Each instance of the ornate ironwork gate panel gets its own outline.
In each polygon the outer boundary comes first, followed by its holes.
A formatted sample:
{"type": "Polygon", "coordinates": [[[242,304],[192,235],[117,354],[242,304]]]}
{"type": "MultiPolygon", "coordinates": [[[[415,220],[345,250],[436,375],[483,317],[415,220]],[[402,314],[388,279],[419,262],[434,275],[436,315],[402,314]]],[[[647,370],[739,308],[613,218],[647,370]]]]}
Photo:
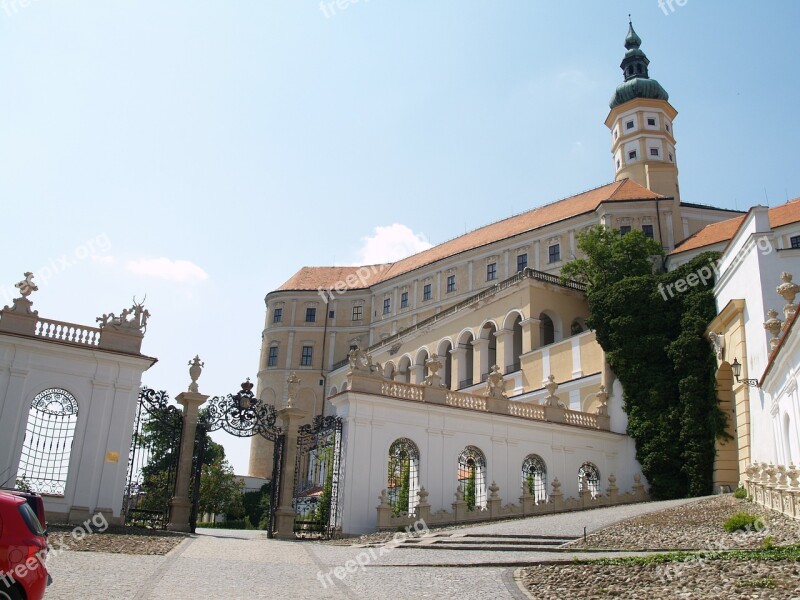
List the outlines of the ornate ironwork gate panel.
{"type": "Polygon", "coordinates": [[[165,529],[169,518],[169,503],[175,492],[182,426],[182,410],[168,403],[168,394],[144,387],[140,392],[129,458],[127,482],[124,495],[123,510],[126,524],[165,529]]]}
{"type": "MultiPolygon", "coordinates": [[[[268,537],[272,539],[275,529],[275,514],[279,501],[282,469],[281,469],[285,438],[280,426],[276,425],[277,415],[274,406],[263,403],[252,392],[253,385],[248,379],[236,395],[216,396],[210,400],[207,408],[202,412],[198,429],[209,432],[221,429],[237,437],[251,437],[259,435],[274,443],[273,475],[271,483],[269,524],[268,537]]],[[[195,471],[195,479],[196,498],[199,493],[199,471],[195,471]]]]}
{"type": "Polygon", "coordinates": [[[342,445],[342,418],[333,416],[317,416],[312,424],[300,426],[298,433],[293,507],[297,515],[294,530],[299,537],[320,537],[329,538],[334,535],[340,523],[339,488],[342,445]]]}

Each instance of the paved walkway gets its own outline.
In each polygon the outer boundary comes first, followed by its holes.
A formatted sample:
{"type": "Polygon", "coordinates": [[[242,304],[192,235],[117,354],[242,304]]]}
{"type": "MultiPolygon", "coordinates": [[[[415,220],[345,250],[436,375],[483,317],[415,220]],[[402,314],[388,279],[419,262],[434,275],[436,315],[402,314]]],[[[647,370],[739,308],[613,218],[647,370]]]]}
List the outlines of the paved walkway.
{"type": "MultiPolygon", "coordinates": [[[[441,598],[458,597],[463,600],[494,598],[524,598],[513,580],[514,565],[545,560],[569,560],[581,554],[479,550],[468,551],[403,548],[364,548],[337,546],[313,542],[286,542],[266,539],[262,531],[205,530],[197,536],[187,540],[166,556],[151,557],[67,551],[49,561],[54,583],[45,595],[45,600],[174,600],[204,598],[227,599],[356,599],[441,598]],[[351,573],[343,568],[349,564],[351,573]]],[[[679,505],[689,501],[679,500],[607,508],[471,527],[460,531],[469,534],[581,536],[585,527],[590,532],[627,518],[679,505]]]]}

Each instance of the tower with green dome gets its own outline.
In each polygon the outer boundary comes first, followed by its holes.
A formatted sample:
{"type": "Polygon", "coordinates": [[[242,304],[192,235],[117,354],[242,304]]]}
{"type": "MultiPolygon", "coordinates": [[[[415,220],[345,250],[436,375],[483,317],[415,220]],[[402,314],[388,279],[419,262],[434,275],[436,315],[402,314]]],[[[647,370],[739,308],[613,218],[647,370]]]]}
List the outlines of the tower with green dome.
{"type": "Polygon", "coordinates": [[[630,21],[625,43],[626,52],[620,66],[623,72],[623,81],[617,87],[610,101],[610,112],[604,124],[611,130],[615,180],[628,178],[653,191],[672,199],[672,204],[665,204],[664,218],[669,221],[668,226],[674,229],[677,237],[681,238],[680,194],[673,122],[678,113],[669,102],[669,95],[660,83],[650,77],[649,60],[641,49],[642,41],[630,21]]]}

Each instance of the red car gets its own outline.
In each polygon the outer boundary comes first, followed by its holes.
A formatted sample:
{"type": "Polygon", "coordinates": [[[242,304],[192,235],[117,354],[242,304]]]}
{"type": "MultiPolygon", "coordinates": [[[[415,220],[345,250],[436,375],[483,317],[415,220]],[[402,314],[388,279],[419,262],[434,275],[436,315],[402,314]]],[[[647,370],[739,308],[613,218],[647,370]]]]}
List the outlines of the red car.
{"type": "Polygon", "coordinates": [[[44,531],[36,515],[24,498],[4,492],[0,492],[0,600],[42,600],[49,580],[45,564],[47,545],[44,531]]]}

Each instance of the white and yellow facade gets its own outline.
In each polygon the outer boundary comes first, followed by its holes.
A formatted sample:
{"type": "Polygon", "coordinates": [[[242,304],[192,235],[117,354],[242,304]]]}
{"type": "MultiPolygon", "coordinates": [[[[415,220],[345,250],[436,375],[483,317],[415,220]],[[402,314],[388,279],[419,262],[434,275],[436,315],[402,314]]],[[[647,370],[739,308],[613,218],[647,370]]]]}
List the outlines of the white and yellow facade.
{"type": "MultiPolygon", "coordinates": [[[[482,391],[490,369],[496,364],[504,375],[506,393],[512,402],[538,402],[549,374],[554,376],[571,410],[596,411],[595,396],[601,383],[609,390],[612,430],[624,434],[626,422],[622,408],[622,391],[605,365],[602,350],[586,327],[588,307],[579,286],[562,285],[557,278],[564,263],[578,256],[577,236],[595,225],[641,230],[671,252],[680,241],[738,213],[713,207],[680,202],[674,121],[677,115],[660,86],[635,69],[643,57],[631,26],[626,43],[628,52],[622,66],[627,80],[619,87],[606,123],[611,132],[615,182],[491,224],[394,263],[361,267],[304,267],[278,289],[268,293],[257,391],[261,399],[280,406],[287,396],[287,378],[295,372],[302,382],[296,402],[310,417],[334,410],[329,399],[347,389],[348,353],[354,348],[367,349],[389,380],[421,384],[427,376],[426,360],[435,354],[443,361],[442,382],[449,390],[482,391]]],[[[272,464],[270,443],[255,437],[251,448],[250,474],[267,478],[272,464]]]]}

